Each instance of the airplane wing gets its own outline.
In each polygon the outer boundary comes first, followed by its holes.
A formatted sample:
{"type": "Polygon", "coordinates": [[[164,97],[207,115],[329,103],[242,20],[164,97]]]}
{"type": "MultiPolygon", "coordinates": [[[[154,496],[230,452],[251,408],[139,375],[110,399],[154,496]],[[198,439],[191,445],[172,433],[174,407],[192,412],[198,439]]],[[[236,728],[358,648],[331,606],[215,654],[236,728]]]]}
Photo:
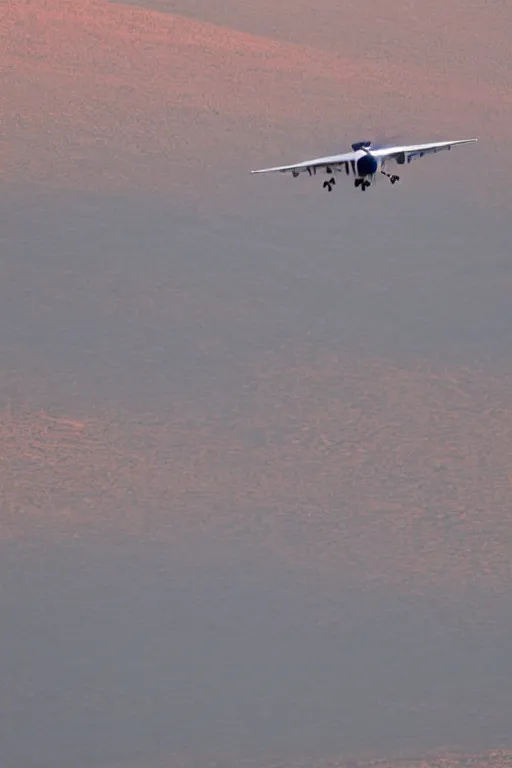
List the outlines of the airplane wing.
{"type": "Polygon", "coordinates": [[[250,171],[254,174],[278,172],[285,173],[289,172],[295,177],[304,172],[308,172],[310,176],[315,175],[318,170],[324,169],[329,173],[345,171],[346,175],[356,174],[356,163],[366,152],[376,158],[380,158],[382,164],[389,160],[395,160],[399,165],[410,162],[415,158],[445,150],[449,150],[456,145],[477,142],[476,138],[422,144],[384,147],[369,147],[342,154],[318,158],[300,162],[296,164],[266,168],[250,171]]]}
{"type": "Polygon", "coordinates": [[[471,139],[465,139],[450,141],[436,142],[424,144],[398,146],[378,148],[371,148],[371,154],[375,157],[379,157],[384,160],[389,159],[394,159],[400,164],[409,163],[415,158],[445,150],[449,150],[454,146],[462,144],[473,143],[477,141],[476,137],[471,139]]]}
{"type": "Polygon", "coordinates": [[[295,176],[302,172],[307,172],[311,175],[315,174],[318,169],[329,169],[328,172],[341,171],[343,168],[348,169],[349,162],[355,162],[361,153],[351,152],[343,154],[314,159],[302,162],[292,165],[281,166],[250,171],[252,174],[261,173],[279,172],[283,173],[290,172],[295,176]]]}

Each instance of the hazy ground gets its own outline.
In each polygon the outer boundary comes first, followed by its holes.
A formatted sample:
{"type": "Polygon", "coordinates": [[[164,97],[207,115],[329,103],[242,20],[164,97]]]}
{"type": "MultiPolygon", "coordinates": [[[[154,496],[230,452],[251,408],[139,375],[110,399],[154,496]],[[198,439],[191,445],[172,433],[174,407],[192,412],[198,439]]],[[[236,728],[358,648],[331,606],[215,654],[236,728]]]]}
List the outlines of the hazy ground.
{"type": "MultiPolygon", "coordinates": [[[[512,322],[509,207],[511,62],[508,4],[420,5],[312,3],[154,2],[152,10],[101,2],[7,2],[0,15],[2,110],[0,230],[0,489],[0,736],[2,766],[127,766],[327,763],[329,755],[437,754],[448,745],[467,751],[503,748],[510,739],[511,703],[512,322]],[[352,140],[375,136],[413,140],[478,135],[481,143],[410,166],[397,188],[383,183],[363,197],[348,185],[327,196],[317,181],[251,177],[248,169],[346,148],[352,140]]],[[[480,758],[480,765],[504,766],[502,753],[480,758]]]]}

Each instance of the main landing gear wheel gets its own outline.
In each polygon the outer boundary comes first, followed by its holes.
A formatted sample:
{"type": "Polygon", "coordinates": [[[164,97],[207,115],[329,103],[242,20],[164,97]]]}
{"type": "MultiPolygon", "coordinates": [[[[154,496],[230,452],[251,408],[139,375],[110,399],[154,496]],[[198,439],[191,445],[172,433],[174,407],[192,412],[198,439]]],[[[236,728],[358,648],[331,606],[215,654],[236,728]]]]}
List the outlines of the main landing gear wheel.
{"type": "Polygon", "coordinates": [[[400,180],[399,176],[394,174],[392,175],[382,170],[381,173],[387,177],[392,185],[393,185],[400,180]]]}
{"type": "Polygon", "coordinates": [[[356,188],[360,187],[362,191],[365,191],[371,184],[371,182],[367,180],[358,178],[354,180],[354,184],[355,188],[356,188]]]}
{"type": "Polygon", "coordinates": [[[332,187],[334,186],[336,182],[333,176],[332,178],[327,181],[326,180],[323,184],[323,188],[328,190],[330,192],[332,191],[332,187]]]}

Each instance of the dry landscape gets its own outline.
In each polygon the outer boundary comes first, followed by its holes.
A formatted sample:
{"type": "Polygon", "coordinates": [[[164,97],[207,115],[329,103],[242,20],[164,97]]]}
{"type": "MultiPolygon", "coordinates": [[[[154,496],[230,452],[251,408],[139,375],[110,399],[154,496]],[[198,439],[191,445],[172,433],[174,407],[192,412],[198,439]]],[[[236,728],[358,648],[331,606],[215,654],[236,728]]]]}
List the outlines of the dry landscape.
{"type": "Polygon", "coordinates": [[[511,11],[507,4],[399,2],[183,0],[120,3],[103,0],[6,0],[0,11],[0,82],[3,94],[0,143],[0,612],[0,735],[6,768],[212,766],[351,768],[507,768],[512,683],[507,659],[512,551],[512,385],[509,225],[512,99],[511,11]],[[438,138],[477,134],[480,145],[412,170],[396,191],[384,184],[362,204],[350,187],[328,197],[308,184],[249,177],[250,168],[338,149],[359,138],[438,138]]]}
{"type": "MultiPolygon", "coordinates": [[[[173,768],[187,768],[200,764],[209,768],[230,768],[235,765],[241,765],[245,768],[251,768],[262,765],[266,768],[509,768],[512,758],[509,752],[501,750],[496,750],[488,753],[478,754],[466,754],[454,752],[447,752],[442,755],[428,755],[420,759],[412,757],[406,758],[402,757],[389,760],[381,759],[363,759],[355,757],[345,758],[331,758],[322,760],[308,761],[274,759],[264,763],[238,757],[225,756],[214,758],[204,755],[200,763],[191,763],[187,757],[174,756],[171,760],[165,759],[142,763],[136,763],[130,764],[129,768],[173,768]]],[[[111,763],[107,768],[117,768],[117,764],[111,763]]]]}
{"type": "Polygon", "coordinates": [[[164,539],[188,528],[219,530],[234,543],[243,536],[267,547],[296,567],[344,574],[344,578],[421,591],[434,587],[505,589],[511,578],[512,525],[503,511],[512,507],[511,377],[491,379],[473,370],[431,370],[425,366],[412,371],[374,362],[312,354],[310,362],[273,359],[250,374],[250,389],[235,402],[176,403],[175,415],[164,420],[156,414],[100,411],[83,420],[53,416],[43,411],[9,410],[1,414],[1,482],[4,500],[1,535],[9,537],[56,529],[70,533],[104,530],[164,539]]]}
{"type": "MultiPolygon", "coordinates": [[[[283,151],[315,149],[346,135],[405,132],[437,136],[465,130],[490,142],[511,140],[508,132],[511,110],[507,34],[510,12],[505,5],[487,12],[481,8],[469,12],[463,2],[447,9],[443,4],[426,19],[420,4],[400,16],[400,27],[393,28],[389,12],[354,3],[339,17],[338,4],[330,3],[312,25],[315,5],[294,6],[291,20],[287,4],[258,3],[244,13],[223,3],[196,4],[198,19],[141,9],[101,0],[8,1],[0,19],[2,88],[6,105],[0,156],[4,179],[35,180],[45,184],[83,187],[187,192],[216,179],[243,166],[250,167],[265,154],[270,143],[283,151]],[[229,17],[258,34],[202,20],[201,14],[226,23],[229,17]],[[281,36],[288,30],[288,41],[262,35],[265,23],[281,36]],[[465,17],[465,34],[453,39],[450,32],[465,17]],[[365,39],[364,55],[355,41],[365,39]],[[364,99],[357,97],[364,82],[364,99]],[[338,25],[341,37],[331,33],[338,25]]],[[[509,155],[487,146],[484,156],[497,158],[493,170],[504,184],[509,167],[509,155]]],[[[479,172],[486,170],[481,157],[474,159],[479,172]]],[[[495,185],[483,181],[487,195],[495,185]]],[[[159,8],[176,6],[159,2],[159,8]]]]}

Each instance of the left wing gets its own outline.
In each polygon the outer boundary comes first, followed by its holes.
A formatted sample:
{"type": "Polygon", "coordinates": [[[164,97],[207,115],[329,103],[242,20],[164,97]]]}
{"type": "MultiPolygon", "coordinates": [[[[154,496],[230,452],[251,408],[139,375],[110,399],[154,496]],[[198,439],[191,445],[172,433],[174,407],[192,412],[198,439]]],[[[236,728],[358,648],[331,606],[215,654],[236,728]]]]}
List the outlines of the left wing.
{"type": "Polygon", "coordinates": [[[395,159],[399,164],[410,163],[415,157],[422,157],[427,154],[433,154],[443,150],[449,150],[454,146],[462,144],[475,143],[477,139],[474,138],[470,139],[465,139],[450,141],[436,142],[424,144],[411,145],[376,148],[370,150],[372,155],[383,160],[390,159],[395,159]]]}
{"type": "Polygon", "coordinates": [[[282,173],[290,172],[295,176],[302,172],[308,171],[310,175],[315,174],[318,169],[326,168],[328,172],[341,171],[344,166],[347,171],[349,162],[355,163],[356,159],[361,156],[361,152],[350,152],[344,154],[314,159],[298,163],[294,165],[289,165],[255,170],[251,171],[252,174],[259,173],[281,172],[282,173]]]}

